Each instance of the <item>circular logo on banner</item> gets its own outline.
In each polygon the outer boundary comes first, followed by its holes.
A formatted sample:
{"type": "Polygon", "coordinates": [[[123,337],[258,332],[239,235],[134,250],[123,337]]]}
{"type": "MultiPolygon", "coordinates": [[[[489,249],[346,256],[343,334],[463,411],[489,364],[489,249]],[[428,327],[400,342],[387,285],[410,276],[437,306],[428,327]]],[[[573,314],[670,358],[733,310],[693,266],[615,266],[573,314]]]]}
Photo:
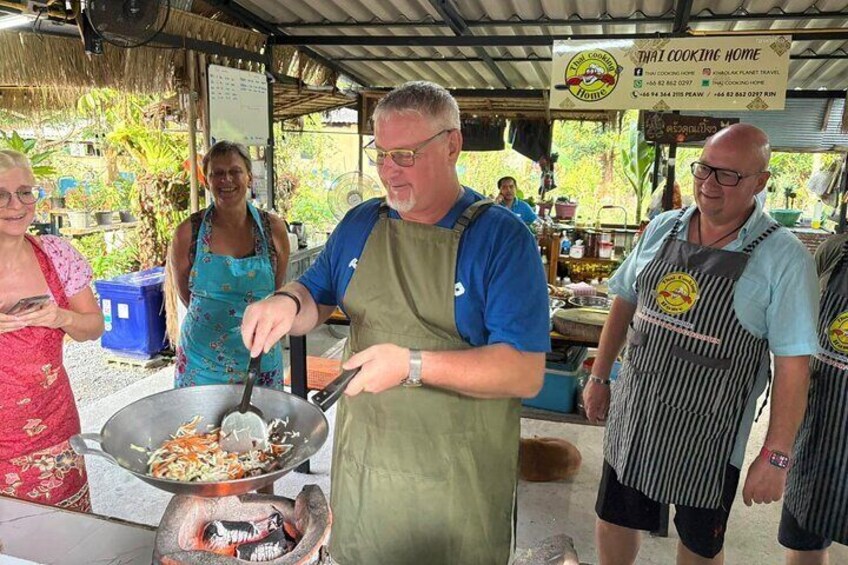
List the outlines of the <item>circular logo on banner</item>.
{"type": "Polygon", "coordinates": [[[697,282],[694,278],[687,274],[682,272],[673,272],[664,276],[658,284],[655,293],[657,302],[660,308],[666,313],[676,315],[685,313],[692,308],[699,297],[699,290],[697,282]]]}
{"type": "Polygon", "coordinates": [[[831,323],[828,328],[828,335],[829,341],[833,348],[837,351],[844,354],[848,353],[848,312],[843,312],[836,317],[831,323]]]}
{"type": "Polygon", "coordinates": [[[598,49],[591,49],[579,53],[572,58],[566,67],[565,76],[565,85],[573,96],[584,102],[593,102],[601,100],[611,94],[617,85],[622,68],[611,54],[606,51],[598,49]]]}

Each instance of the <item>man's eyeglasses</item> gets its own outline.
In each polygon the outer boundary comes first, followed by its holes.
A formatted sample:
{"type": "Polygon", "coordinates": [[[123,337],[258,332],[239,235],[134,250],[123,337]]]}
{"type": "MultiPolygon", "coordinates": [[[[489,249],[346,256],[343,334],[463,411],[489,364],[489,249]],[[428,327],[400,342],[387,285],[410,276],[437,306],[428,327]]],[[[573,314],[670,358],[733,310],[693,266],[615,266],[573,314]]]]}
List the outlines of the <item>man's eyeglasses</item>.
{"type": "Polygon", "coordinates": [[[694,177],[700,180],[707,180],[711,174],[715,174],[716,182],[720,185],[728,187],[732,187],[736,186],[745,178],[762,174],[764,171],[744,175],[732,170],[718,168],[696,161],[691,164],[691,171],[694,177]]]}
{"type": "Polygon", "coordinates": [[[35,203],[39,200],[41,193],[39,187],[23,187],[12,193],[5,191],[0,191],[0,208],[5,208],[9,206],[13,194],[17,196],[18,200],[25,205],[30,205],[35,203]]]}
{"type": "Polygon", "coordinates": [[[373,140],[363,148],[364,152],[372,163],[378,166],[382,166],[387,156],[390,157],[395,164],[401,167],[410,167],[414,165],[416,157],[424,147],[442,135],[453,130],[453,128],[449,129],[444,129],[411,149],[397,149],[386,151],[377,148],[373,145],[376,140],[373,140]]]}

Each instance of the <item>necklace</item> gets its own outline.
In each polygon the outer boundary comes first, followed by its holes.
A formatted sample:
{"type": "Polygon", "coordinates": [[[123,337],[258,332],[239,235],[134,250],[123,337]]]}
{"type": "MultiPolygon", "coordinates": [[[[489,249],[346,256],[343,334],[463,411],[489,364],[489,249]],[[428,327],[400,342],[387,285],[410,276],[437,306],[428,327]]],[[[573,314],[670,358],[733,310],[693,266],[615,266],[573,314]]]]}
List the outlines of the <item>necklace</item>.
{"type": "Polygon", "coordinates": [[[732,235],[743,227],[746,222],[747,222],[748,218],[747,218],[740,224],[732,230],[719,238],[707,244],[703,244],[702,241],[701,228],[700,215],[699,213],[696,217],[698,224],[697,228],[698,230],[698,244],[708,247],[711,247],[721,241],[732,235]]]}

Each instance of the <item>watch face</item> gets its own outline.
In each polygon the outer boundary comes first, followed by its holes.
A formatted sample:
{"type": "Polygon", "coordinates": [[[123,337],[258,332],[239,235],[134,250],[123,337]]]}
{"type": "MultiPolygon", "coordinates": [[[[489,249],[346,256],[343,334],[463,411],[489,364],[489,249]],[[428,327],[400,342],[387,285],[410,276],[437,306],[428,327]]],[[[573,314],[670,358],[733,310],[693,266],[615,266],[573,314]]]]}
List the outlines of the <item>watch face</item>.
{"type": "Polygon", "coordinates": [[[783,453],[777,452],[772,452],[769,457],[769,463],[780,468],[784,468],[788,467],[789,463],[789,457],[783,453]]]}

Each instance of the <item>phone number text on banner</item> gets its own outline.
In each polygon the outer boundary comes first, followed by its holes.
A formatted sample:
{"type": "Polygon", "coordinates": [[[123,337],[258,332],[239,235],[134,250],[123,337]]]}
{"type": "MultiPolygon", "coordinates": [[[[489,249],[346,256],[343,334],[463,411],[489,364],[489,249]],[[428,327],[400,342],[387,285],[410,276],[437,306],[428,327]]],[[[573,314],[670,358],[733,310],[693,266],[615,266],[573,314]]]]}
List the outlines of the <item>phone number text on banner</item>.
{"type": "Polygon", "coordinates": [[[789,35],[696,38],[668,38],[629,40],[556,41],[553,46],[552,77],[550,108],[569,110],[595,109],[604,110],[640,109],[657,111],[680,110],[779,110],[784,108],[788,75],[791,40],[789,35]]]}

